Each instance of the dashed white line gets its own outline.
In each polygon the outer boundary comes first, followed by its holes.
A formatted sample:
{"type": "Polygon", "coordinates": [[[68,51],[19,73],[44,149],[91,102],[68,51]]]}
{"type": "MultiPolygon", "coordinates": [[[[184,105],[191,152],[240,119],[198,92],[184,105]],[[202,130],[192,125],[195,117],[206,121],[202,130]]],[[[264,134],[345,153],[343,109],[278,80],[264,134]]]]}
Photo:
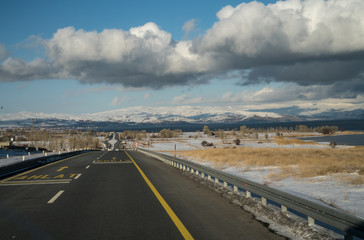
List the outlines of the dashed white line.
{"type": "Polygon", "coordinates": [[[73,179],[77,179],[76,180],[83,174],[79,174],[73,179]]]}
{"type": "Polygon", "coordinates": [[[51,204],[57,200],[57,198],[61,197],[59,196],[63,194],[64,190],[59,191],[53,198],[52,198],[46,203],[51,204]]]}
{"type": "Polygon", "coordinates": [[[87,165],[85,169],[87,169],[91,166],[89,164],[88,167],[87,165]]]}

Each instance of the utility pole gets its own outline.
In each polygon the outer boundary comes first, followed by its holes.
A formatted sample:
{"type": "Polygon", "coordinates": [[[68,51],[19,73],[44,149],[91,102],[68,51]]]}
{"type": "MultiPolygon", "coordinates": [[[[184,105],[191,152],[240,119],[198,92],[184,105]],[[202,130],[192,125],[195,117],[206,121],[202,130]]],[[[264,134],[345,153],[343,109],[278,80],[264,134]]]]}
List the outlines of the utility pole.
{"type": "Polygon", "coordinates": [[[32,121],[32,126],[31,131],[35,130],[34,129],[34,120],[38,120],[35,118],[31,118],[27,119],[32,121]]]}

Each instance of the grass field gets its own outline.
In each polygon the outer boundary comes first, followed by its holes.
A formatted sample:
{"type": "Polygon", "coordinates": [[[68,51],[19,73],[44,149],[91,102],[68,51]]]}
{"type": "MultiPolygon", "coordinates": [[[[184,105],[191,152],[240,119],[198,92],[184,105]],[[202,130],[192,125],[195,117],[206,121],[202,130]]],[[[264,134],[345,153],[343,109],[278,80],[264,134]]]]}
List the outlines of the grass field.
{"type": "Polygon", "coordinates": [[[313,141],[305,141],[298,139],[294,138],[290,139],[288,138],[276,137],[275,139],[274,137],[274,142],[279,145],[287,145],[291,144],[302,145],[308,144],[313,145],[318,145],[318,143],[313,141]]]}
{"type": "Polygon", "coordinates": [[[364,184],[364,147],[358,147],[347,149],[337,149],[327,148],[323,149],[305,148],[256,148],[244,147],[242,148],[223,148],[211,149],[195,150],[180,152],[179,154],[190,158],[191,159],[202,160],[212,162],[218,168],[222,168],[232,166],[247,168],[252,167],[263,167],[274,166],[278,168],[270,173],[267,177],[272,180],[278,181],[289,177],[298,178],[305,178],[333,174],[337,174],[341,181],[354,185],[360,185],[364,184]],[[349,175],[348,173],[355,173],[349,175]]]}

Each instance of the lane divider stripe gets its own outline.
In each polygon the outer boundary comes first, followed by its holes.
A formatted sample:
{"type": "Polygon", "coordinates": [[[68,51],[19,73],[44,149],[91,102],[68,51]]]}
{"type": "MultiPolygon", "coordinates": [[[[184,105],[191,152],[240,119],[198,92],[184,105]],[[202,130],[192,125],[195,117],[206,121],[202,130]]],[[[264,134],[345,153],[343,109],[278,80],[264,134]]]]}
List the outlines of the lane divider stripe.
{"type": "Polygon", "coordinates": [[[57,199],[58,198],[64,193],[64,190],[62,190],[58,192],[54,197],[50,199],[47,203],[50,204],[54,203],[57,199]]]}
{"type": "Polygon", "coordinates": [[[76,180],[83,174],[79,174],[73,179],[77,179],[76,180]]]}
{"type": "Polygon", "coordinates": [[[154,186],[141,169],[130,155],[125,151],[125,152],[131,160],[145,181],[152,191],[163,207],[169,216],[180,232],[184,238],[185,239],[190,240],[194,239],[187,229],[176,215],[171,208],[163,198],[154,186]]]}

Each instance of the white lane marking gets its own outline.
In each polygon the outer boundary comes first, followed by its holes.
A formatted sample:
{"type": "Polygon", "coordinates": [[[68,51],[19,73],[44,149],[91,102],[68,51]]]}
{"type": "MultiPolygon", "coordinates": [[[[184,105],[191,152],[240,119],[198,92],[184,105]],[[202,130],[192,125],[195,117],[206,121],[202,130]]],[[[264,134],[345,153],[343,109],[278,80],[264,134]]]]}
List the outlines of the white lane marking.
{"type": "Polygon", "coordinates": [[[60,191],[52,198],[46,203],[51,204],[56,201],[59,196],[60,198],[60,195],[62,195],[64,191],[65,190],[62,190],[60,191]]]}
{"type": "Polygon", "coordinates": [[[76,180],[83,174],[79,174],[73,179],[77,179],[76,180]]]}
{"type": "Polygon", "coordinates": [[[87,165],[85,169],[87,169],[91,166],[89,164],[88,167],[87,165]]]}
{"type": "Polygon", "coordinates": [[[13,186],[36,185],[40,185],[44,184],[42,185],[49,184],[67,184],[71,182],[71,180],[67,181],[63,181],[49,182],[44,181],[40,182],[30,182],[32,181],[26,182],[22,182],[18,181],[14,183],[8,182],[0,184],[0,188],[2,186],[13,186]]]}

